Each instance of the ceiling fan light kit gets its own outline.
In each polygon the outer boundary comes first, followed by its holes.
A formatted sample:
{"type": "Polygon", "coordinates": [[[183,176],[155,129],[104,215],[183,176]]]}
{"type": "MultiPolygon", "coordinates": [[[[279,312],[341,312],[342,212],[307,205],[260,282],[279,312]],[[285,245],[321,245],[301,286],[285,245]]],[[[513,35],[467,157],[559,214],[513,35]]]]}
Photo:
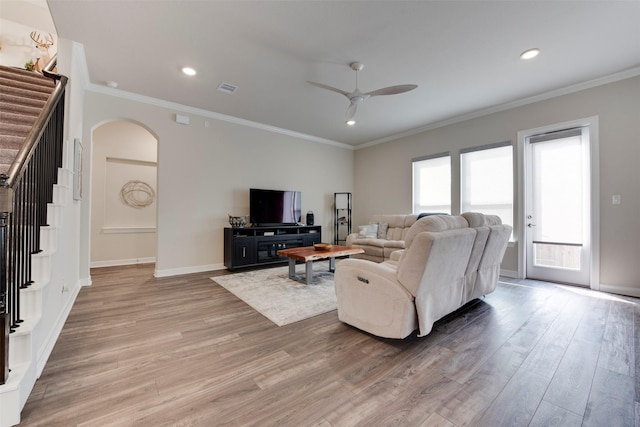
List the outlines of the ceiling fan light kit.
{"type": "Polygon", "coordinates": [[[350,103],[345,114],[345,121],[349,126],[353,126],[356,122],[352,120],[354,117],[358,107],[361,104],[367,99],[374,96],[387,95],[391,95],[403,93],[416,89],[417,85],[413,84],[397,85],[383,88],[369,92],[361,92],[359,89],[359,72],[363,70],[364,66],[361,62],[353,62],[349,64],[350,68],[356,72],[356,87],[351,93],[334,87],[319,83],[308,81],[308,83],[317,87],[335,92],[347,97],[350,103]]]}
{"type": "Polygon", "coordinates": [[[536,48],[532,48],[525,51],[521,53],[520,58],[526,60],[531,59],[535,57],[540,53],[540,49],[536,48]]]}

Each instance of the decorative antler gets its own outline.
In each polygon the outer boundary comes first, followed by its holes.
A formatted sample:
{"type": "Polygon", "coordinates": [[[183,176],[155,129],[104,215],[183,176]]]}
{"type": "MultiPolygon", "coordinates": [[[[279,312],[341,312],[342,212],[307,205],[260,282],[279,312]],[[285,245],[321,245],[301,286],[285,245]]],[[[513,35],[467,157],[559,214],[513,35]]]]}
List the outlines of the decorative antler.
{"type": "Polygon", "coordinates": [[[49,32],[48,36],[46,36],[44,42],[41,38],[40,34],[33,30],[30,34],[31,39],[35,42],[36,42],[38,48],[48,49],[50,47],[55,43],[52,36],[49,32]]]}

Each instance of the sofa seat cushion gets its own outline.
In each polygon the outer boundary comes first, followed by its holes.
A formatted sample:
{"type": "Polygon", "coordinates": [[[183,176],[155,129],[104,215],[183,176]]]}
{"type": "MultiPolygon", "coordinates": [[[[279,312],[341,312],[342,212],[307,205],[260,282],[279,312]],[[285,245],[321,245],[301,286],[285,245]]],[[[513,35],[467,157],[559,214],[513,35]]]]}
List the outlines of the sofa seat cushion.
{"type": "MultiPolygon", "coordinates": [[[[384,246],[382,245],[364,244],[360,243],[365,240],[357,240],[352,246],[356,248],[361,248],[365,250],[364,254],[355,255],[356,258],[361,257],[365,257],[365,255],[367,259],[376,259],[383,260],[384,256],[384,246]]],[[[378,239],[370,239],[373,241],[378,241],[378,239]]]]}
{"type": "Polygon", "coordinates": [[[387,240],[374,238],[359,238],[353,241],[353,246],[362,246],[366,245],[367,246],[380,247],[380,248],[384,247],[387,240]]]}
{"type": "Polygon", "coordinates": [[[400,249],[404,249],[405,247],[405,242],[402,240],[387,240],[384,242],[386,242],[384,246],[387,248],[393,248],[394,251],[400,249]]]}
{"type": "Polygon", "coordinates": [[[405,247],[405,242],[401,240],[372,239],[364,239],[360,238],[353,241],[353,246],[370,246],[384,248],[393,248],[393,250],[404,249],[405,247]]]}

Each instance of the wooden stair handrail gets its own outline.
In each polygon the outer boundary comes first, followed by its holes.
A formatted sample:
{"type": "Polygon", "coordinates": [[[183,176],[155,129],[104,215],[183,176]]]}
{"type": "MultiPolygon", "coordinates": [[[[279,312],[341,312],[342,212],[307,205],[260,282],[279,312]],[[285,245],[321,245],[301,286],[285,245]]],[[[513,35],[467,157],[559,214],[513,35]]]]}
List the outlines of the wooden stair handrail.
{"type": "Polygon", "coordinates": [[[0,212],[13,212],[13,188],[20,177],[33,154],[38,143],[53,112],[64,93],[68,77],[53,73],[49,70],[55,68],[57,60],[55,56],[47,65],[43,71],[43,75],[56,81],[55,87],[45,104],[39,116],[26,137],[24,143],[18,152],[6,175],[0,175],[0,212]]]}

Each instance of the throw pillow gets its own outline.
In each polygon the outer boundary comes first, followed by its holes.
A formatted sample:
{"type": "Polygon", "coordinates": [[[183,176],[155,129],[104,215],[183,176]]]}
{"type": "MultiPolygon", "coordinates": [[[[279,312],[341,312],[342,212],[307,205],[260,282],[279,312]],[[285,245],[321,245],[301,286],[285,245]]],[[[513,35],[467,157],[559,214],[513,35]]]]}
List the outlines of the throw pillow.
{"type": "Polygon", "coordinates": [[[448,215],[450,214],[444,213],[436,213],[438,212],[433,213],[423,212],[418,215],[417,220],[418,220],[426,216],[439,215],[448,215]]]}
{"type": "Polygon", "coordinates": [[[358,238],[361,239],[373,239],[377,238],[378,226],[378,224],[369,224],[367,225],[359,226],[359,233],[358,238]]]}
{"type": "Polygon", "coordinates": [[[377,236],[378,239],[386,239],[388,227],[388,223],[378,223],[378,227],[377,236]]]}

